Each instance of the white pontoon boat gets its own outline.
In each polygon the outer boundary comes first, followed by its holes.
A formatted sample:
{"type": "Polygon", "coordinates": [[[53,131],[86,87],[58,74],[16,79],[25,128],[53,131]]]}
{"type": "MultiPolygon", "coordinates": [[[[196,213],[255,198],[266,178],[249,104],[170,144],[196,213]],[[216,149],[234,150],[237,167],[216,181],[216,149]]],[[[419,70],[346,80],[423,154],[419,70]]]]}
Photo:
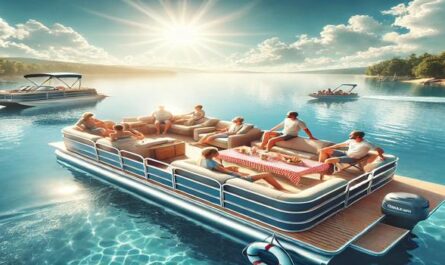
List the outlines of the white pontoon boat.
{"type": "MultiPolygon", "coordinates": [[[[259,241],[248,245],[244,252],[252,264],[273,264],[292,265],[294,260],[306,264],[327,264],[337,255],[349,248],[374,256],[386,255],[396,245],[408,235],[417,222],[428,218],[445,200],[445,186],[395,175],[398,158],[390,155],[367,170],[354,167],[346,168],[320,180],[317,174],[308,173],[302,176],[297,186],[289,184],[281,171],[276,174],[276,180],[286,186],[288,192],[278,191],[259,183],[255,183],[201,167],[196,161],[202,150],[197,146],[188,144],[198,140],[207,133],[229,126],[231,122],[209,119],[201,124],[188,126],[173,124],[169,132],[170,143],[160,139],[155,134],[154,118],[132,119],[124,119],[132,128],[136,128],[147,136],[142,142],[126,139],[114,141],[86,132],[77,131],[73,126],[63,129],[63,142],[52,143],[60,163],[67,167],[89,173],[99,179],[117,186],[138,197],[166,205],[191,218],[196,219],[235,238],[245,241],[259,241]],[[266,257],[261,254],[265,252],[272,254],[278,262],[266,262],[266,257]]],[[[258,146],[262,135],[262,130],[251,125],[243,134],[232,135],[227,140],[220,138],[209,143],[221,148],[220,157],[224,153],[226,157],[244,157],[249,165],[266,163],[261,159],[252,160],[247,154],[240,155],[233,152],[233,147],[245,145],[258,146]]],[[[321,140],[315,141],[298,137],[285,142],[280,142],[271,151],[292,153],[306,159],[306,165],[317,163],[317,151],[333,143],[321,140]]],[[[238,158],[238,167],[247,167],[238,158]]],[[[267,161],[268,169],[272,171],[271,162],[267,161]]]]}
{"type": "Polygon", "coordinates": [[[347,100],[356,99],[359,97],[357,93],[352,92],[357,85],[358,84],[341,84],[341,85],[332,90],[328,89],[327,91],[323,91],[315,92],[308,95],[310,96],[317,99],[340,100],[347,100]],[[349,87],[351,88],[347,91],[343,91],[341,88],[344,87],[349,87]]]}
{"type": "Polygon", "coordinates": [[[96,89],[81,87],[81,83],[82,75],[75,73],[37,73],[23,76],[32,83],[29,85],[23,86],[18,89],[10,90],[0,90],[0,105],[8,107],[25,107],[46,106],[50,106],[58,104],[73,104],[97,101],[102,99],[106,96],[97,93],[96,89]],[[40,83],[35,80],[40,78],[45,78],[43,82],[40,83]],[[70,79],[75,79],[74,83],[69,82],[70,79]],[[53,83],[58,83],[58,85],[54,87],[53,83]]]}

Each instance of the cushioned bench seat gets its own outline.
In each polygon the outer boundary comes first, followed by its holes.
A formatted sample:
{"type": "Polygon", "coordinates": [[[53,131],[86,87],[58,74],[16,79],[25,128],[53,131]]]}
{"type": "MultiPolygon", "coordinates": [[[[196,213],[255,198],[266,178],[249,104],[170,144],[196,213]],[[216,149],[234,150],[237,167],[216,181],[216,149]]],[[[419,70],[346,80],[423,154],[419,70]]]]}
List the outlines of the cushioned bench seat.
{"type": "Polygon", "coordinates": [[[220,184],[224,184],[228,180],[234,178],[234,177],[227,174],[216,172],[202,167],[198,165],[196,160],[192,159],[188,159],[184,160],[178,160],[171,163],[172,166],[176,168],[176,173],[183,176],[196,180],[209,185],[217,187],[216,182],[220,184]]]}
{"type": "Polygon", "coordinates": [[[75,129],[75,126],[68,126],[70,127],[65,127],[62,131],[62,132],[64,135],[69,137],[69,136],[73,137],[77,139],[83,139],[95,142],[104,137],[93,134],[75,129]]]}
{"type": "MultiPolygon", "coordinates": [[[[287,141],[281,141],[277,143],[272,149],[272,151],[292,155],[297,155],[303,158],[314,160],[318,160],[318,154],[321,149],[328,146],[333,145],[333,143],[325,141],[317,140],[312,140],[305,138],[300,137],[296,137],[287,141]]],[[[261,145],[261,141],[255,141],[250,144],[258,147],[261,145]]]]}

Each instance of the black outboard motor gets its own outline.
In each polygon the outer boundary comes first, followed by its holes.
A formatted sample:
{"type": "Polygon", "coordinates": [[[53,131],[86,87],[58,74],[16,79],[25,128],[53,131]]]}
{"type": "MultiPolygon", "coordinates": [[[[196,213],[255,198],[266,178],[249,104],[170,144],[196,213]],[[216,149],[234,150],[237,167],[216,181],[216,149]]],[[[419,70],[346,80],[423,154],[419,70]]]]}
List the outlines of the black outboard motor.
{"type": "Polygon", "coordinates": [[[415,194],[402,192],[394,192],[386,195],[382,203],[382,212],[386,215],[384,221],[386,223],[394,226],[411,230],[418,222],[424,220],[428,217],[429,213],[429,201],[423,197],[415,194]]]}

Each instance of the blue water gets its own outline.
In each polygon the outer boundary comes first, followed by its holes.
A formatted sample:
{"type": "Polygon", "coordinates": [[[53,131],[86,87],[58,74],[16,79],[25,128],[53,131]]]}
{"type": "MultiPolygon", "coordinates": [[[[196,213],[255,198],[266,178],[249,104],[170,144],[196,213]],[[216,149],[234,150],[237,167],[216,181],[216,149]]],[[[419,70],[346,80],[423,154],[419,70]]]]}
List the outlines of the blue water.
{"type": "MultiPolygon", "coordinates": [[[[0,264],[217,264],[247,264],[240,253],[244,245],[226,237],[191,220],[187,220],[161,206],[144,202],[85,174],[67,169],[56,162],[54,151],[47,143],[61,140],[60,130],[75,121],[84,111],[93,111],[99,118],[119,121],[123,118],[148,114],[160,103],[175,112],[187,112],[197,103],[204,104],[207,114],[227,119],[240,114],[248,121],[266,129],[278,123],[288,110],[297,110],[316,137],[336,141],[344,140],[352,128],[365,130],[370,141],[384,148],[386,152],[400,156],[398,174],[444,184],[445,160],[444,122],[445,112],[445,88],[428,88],[399,83],[384,83],[372,81],[360,76],[335,75],[263,74],[183,74],[185,75],[150,77],[86,77],[84,83],[110,96],[99,103],[70,108],[32,108],[20,111],[0,110],[0,181],[2,189],[0,193],[0,264]],[[309,92],[346,82],[359,84],[358,91],[363,97],[356,101],[325,103],[310,101],[309,92]]],[[[441,207],[428,221],[421,223],[404,242],[384,258],[370,258],[352,251],[345,252],[335,260],[334,264],[443,264],[445,236],[445,208],[441,207]]],[[[0,83],[0,90],[20,84],[20,80],[15,83],[0,83]]]]}

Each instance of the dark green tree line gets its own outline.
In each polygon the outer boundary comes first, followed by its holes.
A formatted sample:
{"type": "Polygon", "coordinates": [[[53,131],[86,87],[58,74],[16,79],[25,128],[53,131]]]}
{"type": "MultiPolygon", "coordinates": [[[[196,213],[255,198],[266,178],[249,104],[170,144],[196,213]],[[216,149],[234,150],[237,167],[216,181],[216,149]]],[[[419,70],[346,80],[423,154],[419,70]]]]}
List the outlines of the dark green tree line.
{"type": "Polygon", "coordinates": [[[418,56],[415,54],[413,54],[408,57],[404,59],[400,58],[395,58],[377,63],[368,67],[366,71],[366,75],[389,76],[405,76],[415,78],[425,78],[429,77],[436,78],[445,78],[445,52],[440,53],[442,54],[437,55],[433,55],[426,53],[422,55],[418,56]]]}

